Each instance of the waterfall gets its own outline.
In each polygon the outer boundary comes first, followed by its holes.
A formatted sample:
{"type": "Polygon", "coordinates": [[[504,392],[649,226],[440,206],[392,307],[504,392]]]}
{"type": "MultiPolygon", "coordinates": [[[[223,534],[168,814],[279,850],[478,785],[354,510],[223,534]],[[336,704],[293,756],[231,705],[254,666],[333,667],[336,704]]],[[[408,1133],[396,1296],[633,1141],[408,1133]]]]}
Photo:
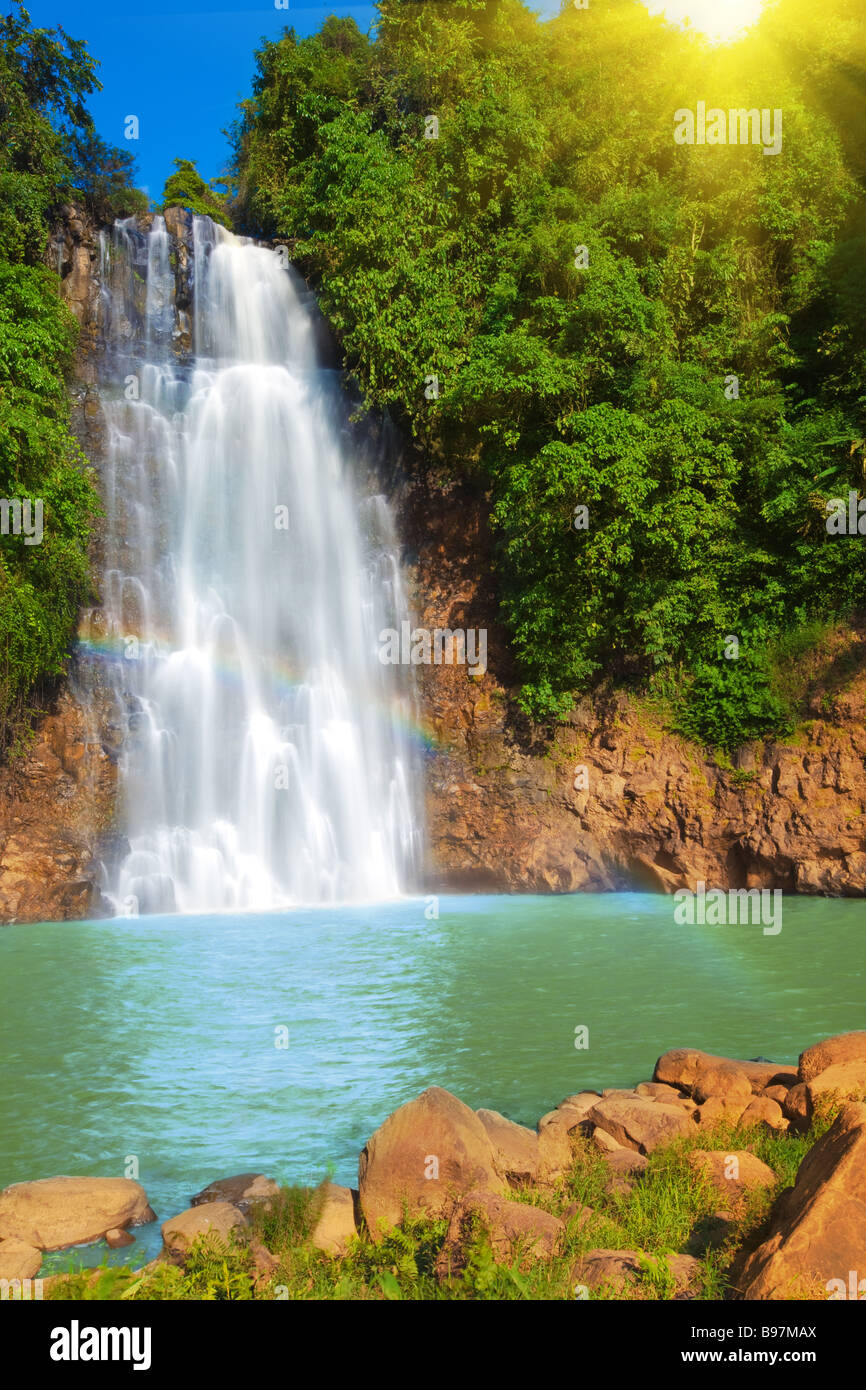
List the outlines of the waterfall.
{"type": "Polygon", "coordinates": [[[118,912],[218,911],[394,897],[411,886],[420,842],[410,670],[380,663],[378,633],[409,616],[387,500],[360,477],[348,439],[347,413],[337,376],[318,361],[316,323],[304,282],[279,255],[197,217],[183,244],[157,215],[145,232],[130,218],[103,234],[100,261],[104,355],[100,386],[104,424],[101,602],[82,627],[80,667],[92,701],[98,685],[116,731],[121,849],[106,865],[106,893],[118,912]],[[179,260],[192,282],[192,319],[180,288],[179,260]]]}

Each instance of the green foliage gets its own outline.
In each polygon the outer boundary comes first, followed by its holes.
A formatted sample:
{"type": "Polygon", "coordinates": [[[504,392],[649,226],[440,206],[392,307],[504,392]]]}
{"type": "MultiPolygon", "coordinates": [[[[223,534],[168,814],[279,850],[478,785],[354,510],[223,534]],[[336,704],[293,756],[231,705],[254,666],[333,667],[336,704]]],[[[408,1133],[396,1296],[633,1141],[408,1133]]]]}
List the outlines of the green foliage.
{"type": "Polygon", "coordinates": [[[207,184],[190,160],[174,159],[175,171],[166,181],[163,192],[162,207],[181,206],[196,214],[210,217],[227,228],[231,225],[223,196],[216,192],[212,185],[207,184]]]}
{"type": "Polygon", "coordinates": [[[96,85],[92,60],[82,44],[57,31],[31,30],[26,10],[19,9],[0,19],[0,498],[42,504],[43,539],[30,545],[23,534],[0,534],[0,753],[22,746],[40,687],[61,673],[79,609],[90,593],[87,548],[97,501],[89,468],[69,429],[65,378],[75,344],[76,324],[59,297],[57,277],[42,264],[52,213],[69,193],[76,174],[69,155],[73,140],[86,141],[90,127],[83,101],[96,85]],[[66,136],[57,133],[53,120],[65,122],[66,136]]]}
{"type": "Polygon", "coordinates": [[[716,653],[728,632],[755,653],[794,626],[832,619],[866,603],[866,558],[861,542],[827,536],[823,501],[864,482],[863,410],[866,403],[866,302],[861,271],[866,219],[862,180],[866,115],[863,36],[849,0],[830,0],[819,21],[805,0],[777,0],[742,46],[714,51],[627,0],[612,0],[588,17],[569,6],[545,24],[518,0],[455,0],[437,5],[381,0],[375,38],[365,38],[351,20],[329,19],[319,34],[300,41],[292,30],[260,50],[257,77],[234,132],[239,218],[249,231],[280,235],[319,287],[322,306],[370,403],[395,415],[435,474],[472,478],[490,500],[496,532],[495,573],[505,621],[523,672],[522,707],[536,719],[562,716],[576,692],[604,675],[636,683],[681,665],[693,678],[682,725],[726,748],[760,730],[783,730],[786,716],[757,664],[722,673],[716,653]],[[784,108],[784,154],[766,158],[750,146],[684,147],[673,143],[673,113],[702,91],[720,106],[784,108]],[[574,508],[589,507],[589,529],[573,528],[574,508]],[[425,139],[425,120],[438,118],[438,138],[425,139]],[[439,397],[424,392],[430,375],[439,377],[439,397]],[[724,391],[731,373],[739,378],[739,396],[724,391]]]}
{"type": "Polygon", "coordinates": [[[697,666],[684,703],[678,712],[676,728],[693,740],[729,752],[749,741],[767,736],[783,736],[793,731],[794,721],[790,711],[773,689],[767,664],[745,655],[735,660],[722,660],[714,664],[700,662],[697,666]]]}

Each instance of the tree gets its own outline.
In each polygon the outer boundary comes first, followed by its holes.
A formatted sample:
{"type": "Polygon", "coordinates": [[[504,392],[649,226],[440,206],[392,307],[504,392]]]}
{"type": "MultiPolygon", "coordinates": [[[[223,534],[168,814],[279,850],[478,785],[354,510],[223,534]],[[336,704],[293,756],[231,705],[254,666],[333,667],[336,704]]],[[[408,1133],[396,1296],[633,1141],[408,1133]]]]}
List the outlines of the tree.
{"type": "Polygon", "coordinates": [[[231,224],[224,198],[216,192],[213,186],[206,183],[191,160],[174,159],[175,172],[169,176],[164,186],[162,204],[163,210],[171,206],[181,206],[198,215],[208,216],[229,229],[231,224]]]}

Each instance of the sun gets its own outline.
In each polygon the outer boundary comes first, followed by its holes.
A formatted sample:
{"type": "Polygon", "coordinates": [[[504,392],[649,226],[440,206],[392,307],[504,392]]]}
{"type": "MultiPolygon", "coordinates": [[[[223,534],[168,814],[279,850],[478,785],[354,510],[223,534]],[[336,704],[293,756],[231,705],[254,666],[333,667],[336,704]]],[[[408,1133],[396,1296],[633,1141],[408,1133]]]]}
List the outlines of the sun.
{"type": "Polygon", "coordinates": [[[701,32],[713,43],[730,43],[738,38],[759,19],[765,0],[642,0],[651,14],[664,14],[667,19],[676,23],[683,23],[687,18],[692,28],[701,32]]]}

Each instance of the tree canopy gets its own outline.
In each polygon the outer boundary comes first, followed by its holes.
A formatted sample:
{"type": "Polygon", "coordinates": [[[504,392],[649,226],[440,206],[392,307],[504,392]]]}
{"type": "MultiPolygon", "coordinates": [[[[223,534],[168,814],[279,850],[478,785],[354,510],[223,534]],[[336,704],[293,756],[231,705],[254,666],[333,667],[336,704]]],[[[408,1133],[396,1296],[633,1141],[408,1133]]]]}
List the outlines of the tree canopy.
{"type": "Polygon", "coordinates": [[[745,41],[720,50],[623,0],[540,20],[518,0],[381,0],[377,28],[366,38],[350,19],[329,19],[318,34],[300,41],[292,29],[260,50],[255,85],[234,132],[240,210],[248,228],[283,237],[320,289],[322,305],[371,404],[393,413],[439,475],[473,477],[489,495],[497,535],[496,574],[503,612],[523,673],[522,704],[536,717],[564,712],[576,691],[603,674],[639,682],[678,671],[707,708],[705,736],[728,745],[784,723],[768,683],[766,656],[776,636],[815,620],[849,613],[866,599],[863,541],[828,535],[824,500],[865,486],[866,333],[864,177],[866,166],[866,61],[858,0],[774,0],[745,41]],[[675,144],[674,115],[700,98],[710,107],[783,111],[782,150],[773,156],[751,144],[675,144]],[[724,659],[728,635],[738,636],[743,662],[724,659]],[[586,529],[573,525],[578,506],[589,508],[586,529]]]}

